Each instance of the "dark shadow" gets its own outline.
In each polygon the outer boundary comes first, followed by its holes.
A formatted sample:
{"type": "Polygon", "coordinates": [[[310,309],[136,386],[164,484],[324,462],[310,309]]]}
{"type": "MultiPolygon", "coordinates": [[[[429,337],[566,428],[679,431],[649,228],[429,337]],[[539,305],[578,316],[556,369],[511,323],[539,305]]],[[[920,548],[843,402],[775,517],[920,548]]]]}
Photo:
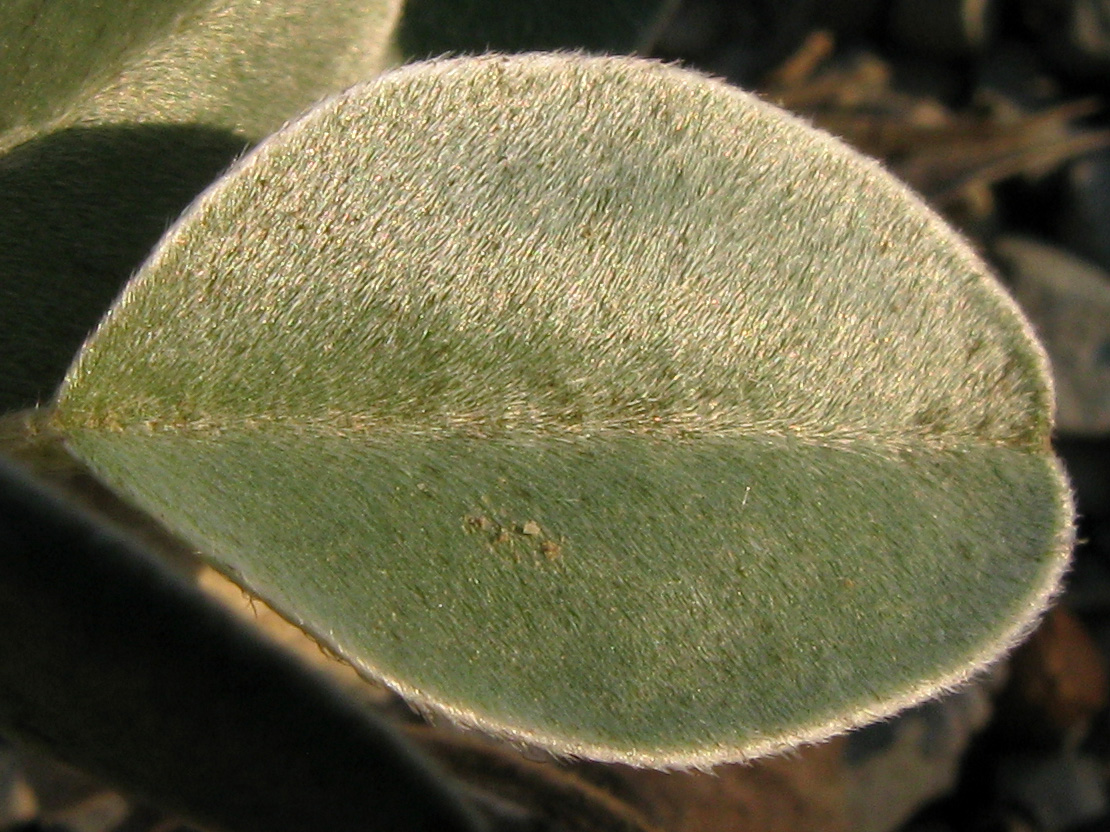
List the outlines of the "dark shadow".
{"type": "Polygon", "coordinates": [[[396,36],[402,55],[409,59],[420,59],[447,54],[475,54],[490,51],[518,52],[538,50],[583,49],[590,52],[625,53],[632,52],[666,5],[665,0],[551,0],[543,4],[528,0],[407,0],[396,36]]]}
{"type": "Polygon", "coordinates": [[[228,131],[177,124],[71,128],[25,143],[0,158],[0,412],[48,401],[85,337],[170,224],[195,197],[247,148],[247,140],[228,131]]]}
{"type": "Polygon", "coordinates": [[[483,832],[487,829],[450,780],[420,754],[389,723],[193,585],[170,572],[135,541],[71,505],[17,467],[0,458],[0,633],[17,635],[0,640],[0,731],[173,812],[218,828],[248,832],[364,832],[369,829],[450,832],[483,832]]]}

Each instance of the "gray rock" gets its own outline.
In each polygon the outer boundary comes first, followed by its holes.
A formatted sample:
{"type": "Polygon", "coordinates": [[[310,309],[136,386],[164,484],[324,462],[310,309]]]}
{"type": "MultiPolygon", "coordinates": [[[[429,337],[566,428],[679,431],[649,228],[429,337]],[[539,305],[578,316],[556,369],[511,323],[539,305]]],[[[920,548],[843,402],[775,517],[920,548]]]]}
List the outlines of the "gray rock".
{"type": "Polygon", "coordinates": [[[941,58],[960,57],[979,53],[985,50],[994,39],[997,23],[997,3],[993,0],[894,0],[890,11],[889,32],[895,41],[921,53],[941,58]]]}
{"type": "Polygon", "coordinates": [[[1023,9],[1026,26],[1038,40],[1041,51],[1063,72],[1073,77],[1090,81],[1110,82],[1110,0],[1024,0],[1023,9]]]}
{"type": "Polygon", "coordinates": [[[1009,277],[1013,294],[1028,316],[1048,353],[1056,385],[1057,425],[1060,432],[1078,435],[1089,435],[1110,432],[1110,276],[1095,265],[1056,247],[1027,238],[1008,236],[995,241],[994,255],[1009,277]]]}
{"type": "Polygon", "coordinates": [[[956,782],[962,757],[975,733],[986,725],[992,712],[990,696],[1001,677],[1001,669],[996,669],[995,673],[966,686],[959,691],[910,709],[893,719],[874,724],[848,735],[844,761],[850,772],[845,783],[846,797],[855,832],[888,832],[906,821],[925,804],[950,790],[956,782]]]}
{"type": "Polygon", "coordinates": [[[1069,165],[1066,174],[1066,205],[1061,217],[1059,228],[1060,235],[1069,247],[1092,260],[1105,270],[1110,270],[1110,148],[1081,158],[1069,165]]]}
{"type": "Polygon", "coordinates": [[[996,785],[999,797],[1009,805],[1019,808],[1036,822],[1038,828],[1046,832],[1058,832],[1098,818],[1107,810],[1108,804],[1105,778],[1098,763],[1094,759],[1074,753],[1063,753],[1048,757],[1031,755],[1009,756],[1000,761],[996,777],[996,785]]]}

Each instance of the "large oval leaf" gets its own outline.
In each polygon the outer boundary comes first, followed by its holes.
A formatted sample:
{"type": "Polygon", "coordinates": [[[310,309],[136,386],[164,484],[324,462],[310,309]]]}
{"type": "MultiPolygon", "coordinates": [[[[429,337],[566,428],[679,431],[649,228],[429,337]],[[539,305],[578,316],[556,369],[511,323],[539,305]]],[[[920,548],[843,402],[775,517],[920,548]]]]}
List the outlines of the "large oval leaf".
{"type": "Polygon", "coordinates": [[[534,56],[444,61],[402,69],[326,103],[270,139],[185,213],[85,347],[59,395],[56,417],[74,452],[116,487],[204,549],[219,565],[376,678],[456,718],[569,753],[650,765],[695,764],[753,756],[861,723],[959,682],[1025,632],[1057,582],[1070,538],[1069,496],[1048,446],[1051,399],[1044,358],[1019,314],[964,243],[878,166],[775,108],[702,76],[634,59],[534,56]]]}

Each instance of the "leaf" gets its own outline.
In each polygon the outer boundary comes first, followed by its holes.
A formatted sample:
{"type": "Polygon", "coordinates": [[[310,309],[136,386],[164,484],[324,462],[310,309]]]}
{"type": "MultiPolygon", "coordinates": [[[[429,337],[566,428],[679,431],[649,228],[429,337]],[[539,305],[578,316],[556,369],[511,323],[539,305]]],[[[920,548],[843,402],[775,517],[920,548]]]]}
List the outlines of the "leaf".
{"type": "Polygon", "coordinates": [[[10,81],[0,88],[0,151],[47,131],[82,123],[186,123],[226,129],[257,141],[314,100],[381,71],[401,0],[346,0],[324,4],[301,0],[280,0],[262,4],[246,0],[121,0],[109,3],[98,0],[14,0],[0,11],[0,68],[10,81]]]}
{"type": "Polygon", "coordinates": [[[1049,446],[1051,394],[1044,356],[1017,310],[966,245],[878,165],[758,99],[700,75],[639,60],[536,55],[443,61],[402,69],[326,102],[264,143],[183,215],[83,349],[58,396],[56,418],[73,451],[116,488],[207,552],[216,564],[370,674],[451,717],[566,753],[657,767],[750,758],[860,724],[957,684],[1024,634],[1054,589],[1070,546],[1070,498],[1049,446]]]}
{"type": "Polygon", "coordinates": [[[0,202],[0,411],[33,405],[53,393],[76,349],[160,236],[186,205],[245,149],[316,100],[375,74],[386,60],[387,36],[395,23],[399,0],[353,0],[325,3],[285,0],[260,4],[246,0],[125,0],[119,3],[23,0],[0,6],[0,202]]]}
{"type": "Polygon", "coordinates": [[[406,0],[394,38],[398,50],[404,57],[422,59],[450,53],[516,52],[576,48],[599,52],[629,53],[635,51],[648,51],[666,21],[678,6],[676,0],[554,0],[543,3],[524,0],[406,0]]]}
{"type": "Polygon", "coordinates": [[[6,134],[3,149],[23,140],[27,131],[33,135],[41,125],[59,117],[74,100],[119,74],[133,53],[170,31],[176,18],[205,6],[204,0],[120,0],[110,3],[82,0],[8,0],[0,10],[0,76],[6,79],[0,87],[0,135],[6,134]]]}

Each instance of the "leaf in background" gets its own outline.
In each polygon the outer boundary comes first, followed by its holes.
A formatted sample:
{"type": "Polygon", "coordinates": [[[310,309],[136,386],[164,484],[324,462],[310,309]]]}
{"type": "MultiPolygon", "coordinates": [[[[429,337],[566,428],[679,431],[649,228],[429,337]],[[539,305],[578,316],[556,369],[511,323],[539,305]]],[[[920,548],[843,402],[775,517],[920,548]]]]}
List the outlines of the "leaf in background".
{"type": "Polygon", "coordinates": [[[406,0],[395,36],[395,48],[403,57],[421,59],[450,53],[519,52],[538,50],[571,49],[616,53],[647,52],[658,36],[664,23],[678,6],[677,0],[550,0],[544,3],[525,0],[406,0]]]}
{"type": "Polygon", "coordinates": [[[258,141],[312,102],[381,71],[401,0],[345,0],[329,3],[289,0],[260,3],[249,0],[16,0],[0,10],[0,65],[5,82],[0,89],[0,151],[55,129],[81,124],[160,123],[202,125],[258,141]]]}
{"type": "Polygon", "coordinates": [[[957,683],[1024,634],[1056,585],[1070,544],[1070,499],[1049,446],[1051,396],[1044,357],[1014,306],[962,241],[876,164],[754,97],[702,76],[634,59],[496,56],[410,66],[325,103],[263,144],[193,206],[167,236],[81,353],[59,395],[56,418],[74,451],[108,482],[210,554],[216,564],[373,676],[458,719],[568,753],[649,765],[699,764],[751,757],[865,722],[957,683]]]}
{"type": "Polygon", "coordinates": [[[316,100],[379,72],[399,5],[398,0],[348,0],[337,2],[221,0],[93,2],[20,0],[0,8],[0,260],[0,412],[30,405],[51,395],[82,340],[176,215],[238,154],[316,100]]]}
{"type": "Polygon", "coordinates": [[[133,54],[142,51],[149,43],[165,36],[180,15],[193,12],[206,5],[206,0],[56,0],[8,0],[0,10],[0,76],[5,80],[0,86],[0,149],[7,150],[14,144],[40,132],[42,125],[63,116],[74,100],[107,83],[124,69],[133,54]]]}

